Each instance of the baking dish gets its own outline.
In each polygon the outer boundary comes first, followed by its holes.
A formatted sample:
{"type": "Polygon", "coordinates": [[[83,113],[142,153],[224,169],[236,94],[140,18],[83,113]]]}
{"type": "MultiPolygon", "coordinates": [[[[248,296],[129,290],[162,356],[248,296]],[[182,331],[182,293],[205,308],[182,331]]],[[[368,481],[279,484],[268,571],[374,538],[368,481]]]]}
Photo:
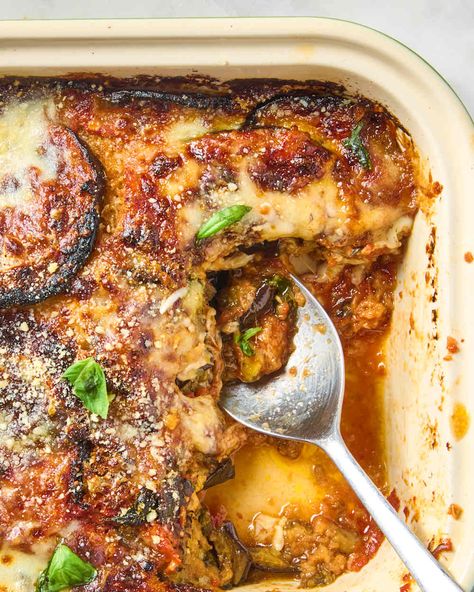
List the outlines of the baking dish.
{"type": "MultiPolygon", "coordinates": [[[[425,542],[450,537],[455,550],[441,558],[467,590],[474,582],[473,550],[470,535],[474,518],[468,495],[473,482],[469,470],[473,433],[462,433],[456,420],[463,409],[472,414],[473,401],[468,398],[474,386],[474,373],[467,363],[474,332],[474,315],[467,302],[474,269],[463,256],[474,247],[468,225],[473,209],[466,199],[473,180],[473,128],[468,115],[449,88],[428,65],[402,45],[378,33],[350,23],[320,19],[208,19],[198,20],[27,22],[0,23],[1,41],[0,68],[2,74],[37,75],[94,72],[119,75],[146,74],[183,75],[197,72],[224,79],[242,77],[312,78],[344,83],[352,93],[358,91],[385,104],[411,132],[432,174],[443,186],[443,192],[427,213],[419,213],[400,273],[392,327],[387,346],[387,378],[385,388],[389,479],[414,530],[425,542]],[[460,351],[447,360],[446,337],[454,336],[460,344],[460,351]],[[453,502],[464,508],[460,520],[454,520],[447,512],[453,502]]],[[[405,571],[386,542],[375,558],[361,572],[344,575],[326,590],[399,591],[405,571]]],[[[265,582],[258,587],[275,587],[277,582],[265,582]]],[[[281,583],[279,590],[291,586],[281,583]]]]}

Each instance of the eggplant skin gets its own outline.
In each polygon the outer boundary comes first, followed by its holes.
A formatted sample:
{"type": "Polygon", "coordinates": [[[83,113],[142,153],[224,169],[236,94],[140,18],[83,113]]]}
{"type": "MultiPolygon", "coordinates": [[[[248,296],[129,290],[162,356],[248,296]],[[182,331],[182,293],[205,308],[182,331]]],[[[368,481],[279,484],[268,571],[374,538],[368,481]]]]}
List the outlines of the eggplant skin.
{"type": "Polygon", "coordinates": [[[57,176],[33,187],[34,206],[29,208],[26,214],[20,211],[22,207],[4,208],[0,198],[0,247],[3,251],[13,244],[12,255],[13,263],[8,265],[0,264],[0,309],[37,303],[66,291],[70,281],[84,265],[93,250],[99,225],[99,206],[105,187],[105,177],[101,164],[72,130],[63,126],[52,124],[49,130],[49,141],[58,152],[57,176]],[[58,213],[55,220],[52,212],[56,205],[58,213]]]}
{"type": "Polygon", "coordinates": [[[114,90],[110,91],[106,94],[111,102],[120,103],[129,101],[130,99],[141,100],[147,100],[174,103],[181,106],[200,110],[217,109],[221,108],[226,109],[232,108],[234,104],[232,99],[229,95],[215,94],[205,94],[193,92],[180,93],[165,92],[157,90],[145,89],[123,89],[121,90],[114,90]]]}
{"type": "Polygon", "coordinates": [[[83,481],[83,476],[84,464],[90,457],[93,449],[93,445],[91,441],[87,439],[79,439],[75,444],[76,455],[71,465],[71,469],[68,482],[69,486],[69,491],[74,502],[76,504],[82,509],[87,510],[90,506],[82,502],[85,494],[85,487],[83,481]]]}
{"type": "Polygon", "coordinates": [[[192,484],[186,479],[179,477],[163,484],[162,488],[159,492],[155,492],[145,487],[141,489],[137,497],[133,506],[122,515],[113,518],[113,521],[119,524],[130,526],[139,526],[147,522],[147,514],[152,510],[156,510],[160,523],[165,524],[170,530],[174,532],[179,530],[179,518],[181,507],[187,504],[191,495],[194,490],[192,484]]]}
{"type": "Polygon", "coordinates": [[[232,458],[226,458],[217,465],[208,476],[203,486],[203,490],[211,488],[223,483],[234,478],[235,476],[235,468],[231,459],[232,458]]]}
{"type": "Polygon", "coordinates": [[[248,576],[252,564],[250,555],[247,549],[240,540],[232,523],[226,520],[219,529],[214,529],[210,534],[209,538],[214,548],[223,580],[220,588],[229,589],[245,582],[248,576]]]}

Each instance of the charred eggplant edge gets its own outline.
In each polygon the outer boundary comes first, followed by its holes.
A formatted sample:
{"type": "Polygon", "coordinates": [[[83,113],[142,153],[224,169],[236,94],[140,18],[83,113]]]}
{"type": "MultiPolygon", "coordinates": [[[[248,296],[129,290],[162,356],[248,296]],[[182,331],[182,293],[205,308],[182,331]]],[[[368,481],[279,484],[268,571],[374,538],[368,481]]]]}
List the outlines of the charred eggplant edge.
{"type": "Polygon", "coordinates": [[[91,207],[85,212],[76,227],[77,240],[74,249],[64,253],[64,259],[59,266],[57,271],[46,279],[37,290],[32,290],[31,279],[35,274],[25,274],[25,267],[16,269],[14,274],[23,285],[7,288],[0,286],[0,310],[16,306],[29,305],[39,303],[47,298],[64,292],[68,288],[68,283],[84,265],[93,250],[99,226],[99,202],[103,196],[105,189],[105,175],[101,163],[91,152],[85,143],[69,128],[65,127],[80,151],[83,157],[91,167],[94,173],[93,178],[85,190],[92,198],[91,207]]]}

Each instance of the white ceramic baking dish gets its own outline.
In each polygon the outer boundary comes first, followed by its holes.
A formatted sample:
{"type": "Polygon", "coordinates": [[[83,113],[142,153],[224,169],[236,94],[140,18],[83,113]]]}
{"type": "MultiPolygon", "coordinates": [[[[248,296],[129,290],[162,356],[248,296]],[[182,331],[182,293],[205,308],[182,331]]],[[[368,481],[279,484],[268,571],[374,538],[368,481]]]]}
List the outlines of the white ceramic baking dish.
{"type": "MultiPolygon", "coordinates": [[[[120,75],[143,73],[172,75],[198,72],[224,79],[239,77],[272,77],[329,80],[345,84],[351,91],[358,91],[385,104],[411,132],[434,177],[444,186],[429,215],[419,212],[399,278],[393,323],[387,346],[388,375],[385,388],[389,475],[414,530],[424,542],[449,536],[455,549],[440,559],[467,591],[474,585],[474,505],[471,500],[474,487],[473,455],[474,429],[457,439],[452,429],[454,408],[474,415],[474,364],[468,360],[474,356],[474,265],[465,261],[465,252],[474,251],[474,207],[472,197],[474,174],[474,130],[468,114],[449,86],[427,63],[401,44],[373,30],[347,22],[317,18],[222,19],[0,22],[0,74],[33,75],[56,75],[81,71],[120,75]],[[448,335],[457,338],[461,348],[451,361],[444,360],[448,335]],[[460,520],[454,520],[447,512],[453,502],[464,508],[460,520]]],[[[325,589],[329,592],[399,592],[405,570],[386,542],[375,557],[360,573],[347,574],[325,589]]],[[[268,581],[258,587],[285,590],[292,585],[268,581]]]]}

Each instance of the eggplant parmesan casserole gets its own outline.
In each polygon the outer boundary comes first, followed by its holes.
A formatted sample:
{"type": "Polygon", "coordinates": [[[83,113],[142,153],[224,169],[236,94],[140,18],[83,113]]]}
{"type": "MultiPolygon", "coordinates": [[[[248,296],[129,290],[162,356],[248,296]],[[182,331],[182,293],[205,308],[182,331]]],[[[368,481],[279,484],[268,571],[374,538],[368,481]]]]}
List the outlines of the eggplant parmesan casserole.
{"type": "Polygon", "coordinates": [[[3,78],[0,88],[0,590],[52,592],[69,589],[87,592],[140,592],[229,588],[276,573],[297,579],[304,588],[328,584],[346,571],[361,569],[377,551],[383,537],[327,456],[313,447],[265,438],[234,423],[220,411],[217,403],[223,382],[257,380],[282,368],[290,355],[301,296],[288,280],[288,269],[298,274],[324,305],[339,330],[345,350],[347,388],[342,427],[347,444],[378,485],[386,494],[380,386],[384,371],[382,345],[391,314],[396,265],[417,210],[420,188],[418,159],[410,136],[384,106],[329,83],[242,79],[224,83],[202,78],[153,78],[119,79],[78,76],[67,78],[3,78]]]}

